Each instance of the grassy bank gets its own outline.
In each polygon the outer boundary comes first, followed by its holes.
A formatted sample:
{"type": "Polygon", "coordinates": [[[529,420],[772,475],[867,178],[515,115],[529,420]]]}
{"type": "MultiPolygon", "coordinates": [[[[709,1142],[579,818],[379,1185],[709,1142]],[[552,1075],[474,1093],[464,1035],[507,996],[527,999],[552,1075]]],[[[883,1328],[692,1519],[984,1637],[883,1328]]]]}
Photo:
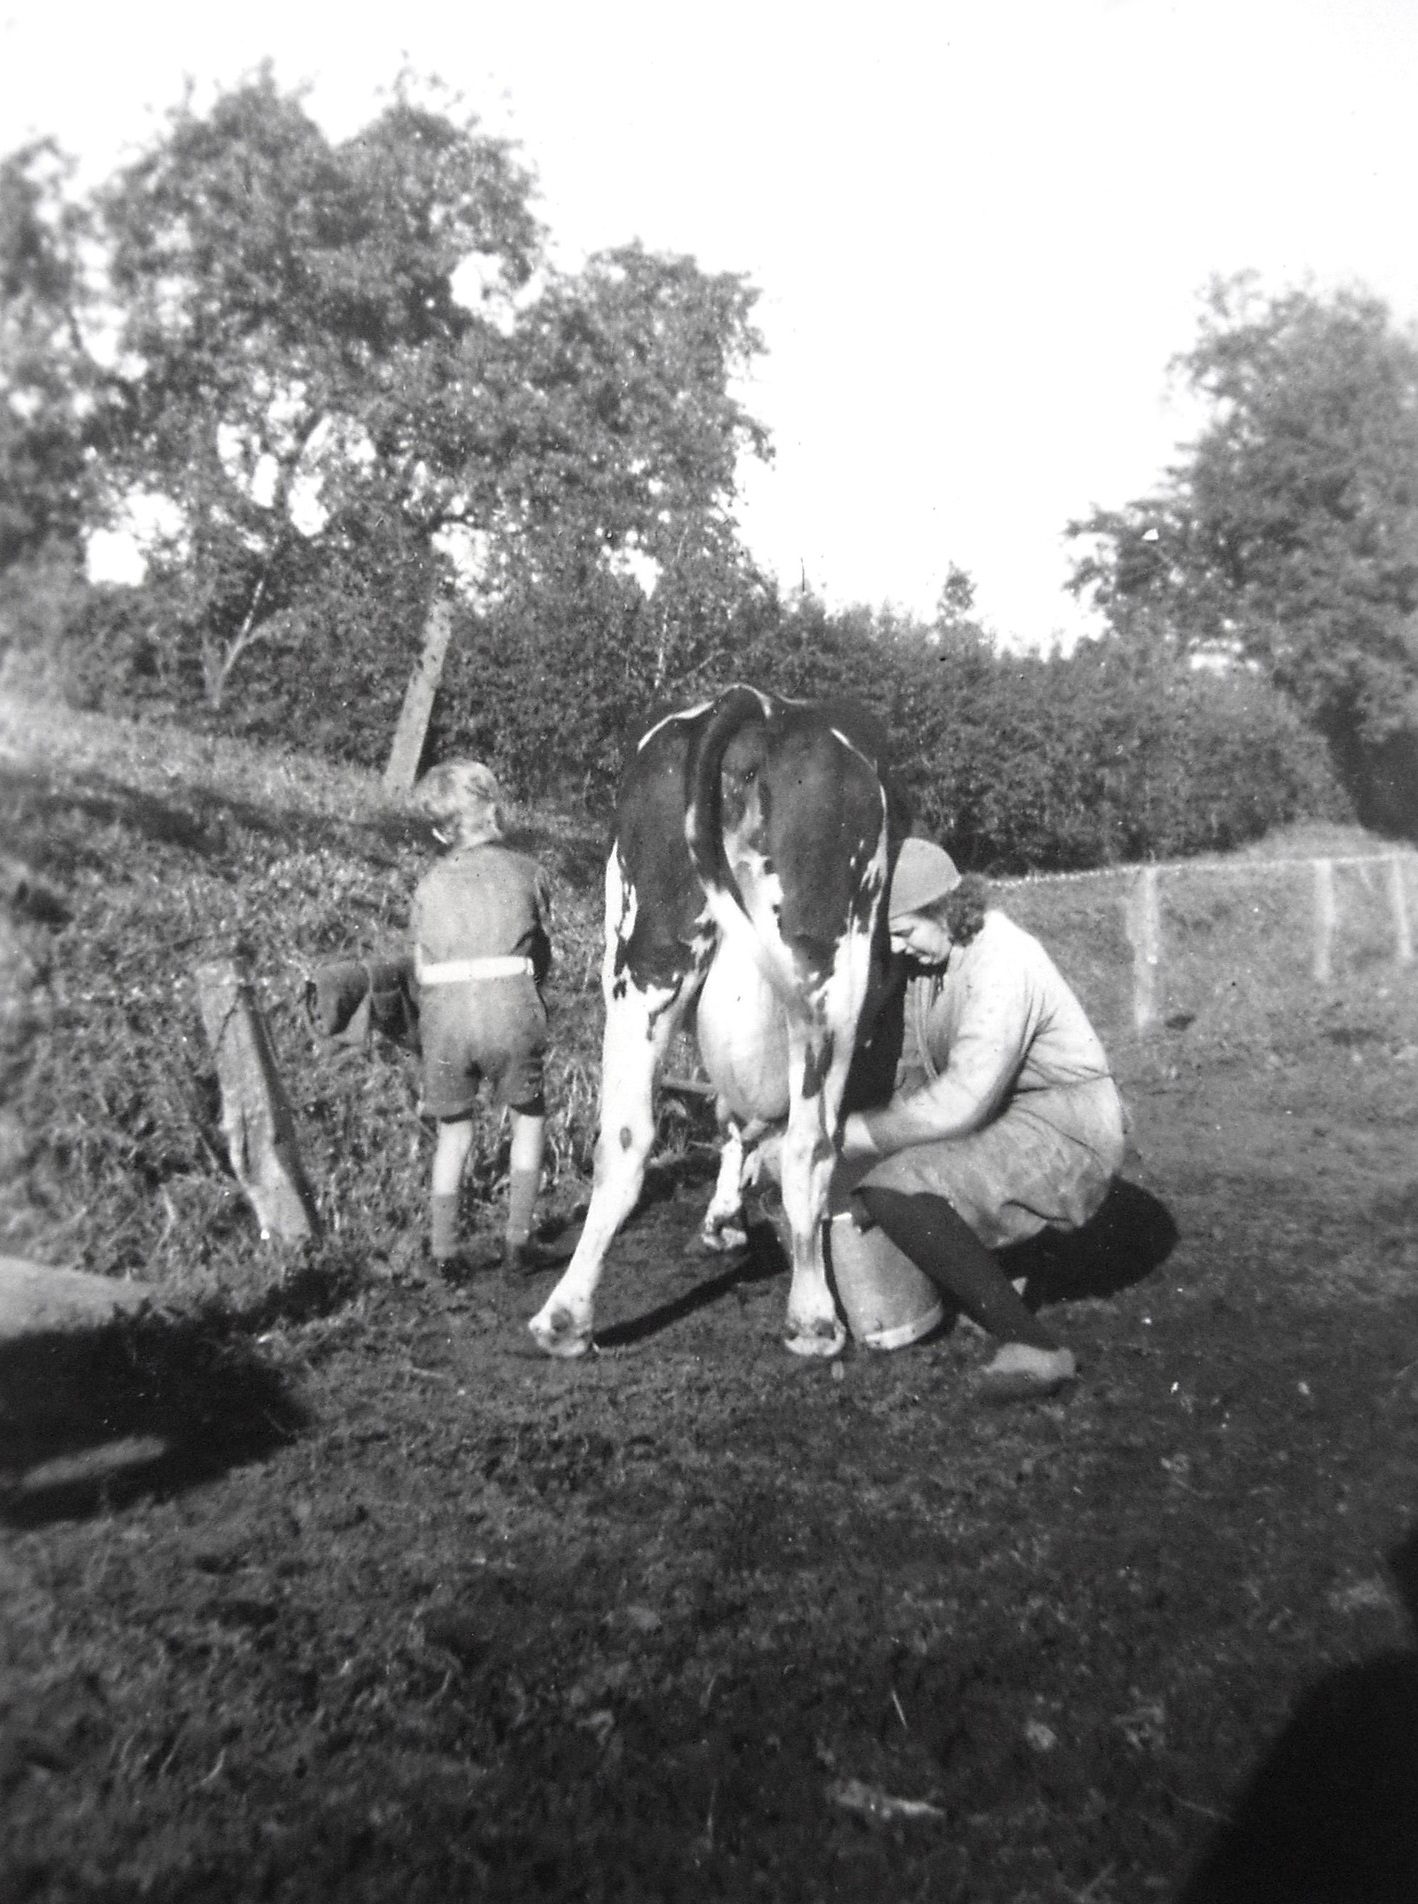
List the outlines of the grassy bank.
{"type": "MultiPolygon", "coordinates": [[[[419,1115],[417,1061],[389,1045],[367,1053],[330,1045],[310,1027],[303,1004],[307,978],[321,962],[400,950],[411,888],[435,847],[426,830],[369,775],[297,755],[262,753],[233,742],[13,701],[0,704],[0,772],[14,858],[28,870],[30,896],[10,908],[15,1007],[9,1017],[5,1203],[0,1247],[159,1285],[170,1296],[257,1301],[270,1278],[270,1257],[254,1246],[252,1219],[226,1166],[214,1072],[197,1013],[193,972],[203,961],[239,951],[249,959],[320,1202],[327,1240],[301,1260],[307,1286],[415,1268],[432,1127],[419,1115]]],[[[1314,855],[1345,861],[1384,850],[1356,829],[1327,829],[1274,842],[1267,852],[1164,869],[1159,883],[1163,952],[1154,1034],[1135,1034],[1130,872],[1007,884],[1001,902],[1049,944],[1102,1029],[1125,1080],[1247,1049],[1261,1058],[1291,1049],[1326,1021],[1383,1001],[1396,975],[1392,881],[1380,858],[1336,867],[1331,983],[1313,984],[1314,855]]],[[[512,839],[548,865],[554,888],[557,957],[548,992],[554,1020],[546,1214],[566,1215],[584,1193],[594,1126],[600,1031],[602,826],[582,812],[514,809],[512,839]]],[[[469,1225],[492,1224],[506,1162],[506,1133],[492,1116],[482,1119],[469,1188],[469,1225]]],[[[671,1141],[688,1135],[686,1110],[671,1100],[662,1112],[671,1141]]],[[[1401,877],[1412,914],[1418,918],[1418,859],[1406,860],[1401,877]]]]}
{"type": "MultiPolygon", "coordinates": [[[[366,1053],[328,1044],[307,1022],[305,983],[321,962],[401,951],[411,889],[436,847],[424,827],[367,776],[296,756],[262,754],[225,742],[11,703],[0,712],[0,787],[9,817],[16,1006],[9,1033],[9,1163],[1,1245],[10,1251],[155,1282],[170,1294],[248,1299],[269,1269],[252,1249],[252,1220],[225,1166],[215,1076],[198,1017],[193,972],[204,961],[239,952],[249,961],[320,1202],[327,1240],[304,1269],[379,1274],[407,1263],[421,1228],[430,1125],[419,1115],[417,1061],[389,1045],[366,1053]]],[[[599,986],[599,831],[583,816],[513,810],[511,840],[547,864],[555,890],[557,959],[548,990],[555,1025],[548,1208],[575,1200],[593,1126],[599,986]]],[[[493,1117],[482,1120],[470,1187],[470,1222],[496,1194],[505,1165],[506,1134],[493,1117]]]]}

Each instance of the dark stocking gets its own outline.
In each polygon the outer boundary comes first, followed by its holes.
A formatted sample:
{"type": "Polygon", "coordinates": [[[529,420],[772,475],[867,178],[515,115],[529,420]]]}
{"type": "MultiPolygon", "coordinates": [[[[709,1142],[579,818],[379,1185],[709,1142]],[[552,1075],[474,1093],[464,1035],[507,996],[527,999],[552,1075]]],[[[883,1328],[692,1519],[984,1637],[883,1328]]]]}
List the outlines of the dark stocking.
{"type": "Polygon", "coordinates": [[[885,1233],[939,1288],[999,1340],[1018,1342],[1051,1351],[1060,1347],[1057,1338],[1027,1309],[996,1261],[947,1201],[932,1195],[864,1186],[854,1194],[885,1233]]]}

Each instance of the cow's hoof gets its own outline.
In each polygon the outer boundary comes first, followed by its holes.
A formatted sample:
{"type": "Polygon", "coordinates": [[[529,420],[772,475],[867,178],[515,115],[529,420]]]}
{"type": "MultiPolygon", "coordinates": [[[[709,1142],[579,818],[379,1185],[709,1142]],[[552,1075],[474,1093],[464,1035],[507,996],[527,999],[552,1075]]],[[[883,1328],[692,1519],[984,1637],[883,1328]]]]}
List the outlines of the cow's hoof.
{"type": "Polygon", "coordinates": [[[829,1359],[839,1355],[845,1346],[846,1332],[840,1322],[823,1322],[805,1331],[796,1331],[785,1336],[785,1346],[791,1353],[802,1356],[829,1359]]]}
{"type": "Polygon", "coordinates": [[[748,1241],[747,1230],[730,1224],[710,1228],[706,1227],[700,1232],[699,1243],[701,1249],[714,1253],[728,1253],[746,1248],[748,1241]]]}
{"type": "Polygon", "coordinates": [[[548,1355],[562,1359],[572,1359],[586,1354],[591,1346],[591,1329],[588,1325],[579,1324],[569,1310],[557,1308],[549,1311],[545,1309],[530,1319],[527,1326],[538,1346],[548,1355]]]}

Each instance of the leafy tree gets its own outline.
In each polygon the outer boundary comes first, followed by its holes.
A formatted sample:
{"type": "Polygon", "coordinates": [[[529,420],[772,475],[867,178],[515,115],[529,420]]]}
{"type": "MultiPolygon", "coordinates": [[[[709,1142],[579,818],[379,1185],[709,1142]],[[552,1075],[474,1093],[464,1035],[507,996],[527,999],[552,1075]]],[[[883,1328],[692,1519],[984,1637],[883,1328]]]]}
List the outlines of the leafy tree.
{"type": "Polygon", "coordinates": [[[509,379],[493,471],[484,506],[484,612],[470,619],[447,664],[433,737],[488,753],[521,790],[604,787],[618,774],[630,736],[657,706],[701,693],[744,668],[741,658],[772,597],[740,546],[731,510],[738,456],[767,453],[767,437],[732,394],[733,380],[762,345],[750,319],[756,293],[736,274],[705,275],[688,257],[651,255],[637,245],[597,254],[577,274],[549,273],[508,340],[509,379]]]}
{"type": "Polygon", "coordinates": [[[1213,286],[1197,343],[1179,365],[1193,391],[1210,406],[1210,421],[1156,495],[1070,525],[1070,533],[1094,538],[1094,550],[1075,566],[1074,589],[1092,594],[1120,635],[1189,653],[1219,651],[1257,668],[1288,694],[1326,737],[1369,818],[1418,822],[1418,771],[1407,814],[1396,799],[1404,763],[1418,769],[1418,339],[1395,329],[1382,302],[1355,291],[1324,299],[1304,291],[1264,300],[1248,278],[1213,286]]]}
{"type": "Polygon", "coordinates": [[[973,645],[986,639],[975,614],[976,587],[973,579],[966,570],[951,562],[938,599],[932,626],[939,640],[973,645]]]}
{"type": "MultiPolygon", "coordinates": [[[[246,660],[253,648],[308,641],[325,592],[342,620],[365,591],[346,587],[356,543],[402,602],[426,597],[456,569],[515,618],[537,594],[607,600],[633,574],[656,593],[650,678],[662,690],[693,673],[718,637],[714,596],[743,562],[731,510],[737,456],[768,453],[765,435],[732,394],[733,380],[762,345],[750,319],[756,293],[742,279],[631,245],[594,257],[577,273],[551,268],[532,208],[532,180],[507,146],[399,85],[392,102],[359,136],[335,146],[265,70],[199,114],[184,102],[154,146],[100,195],[119,330],[118,395],[104,469],[114,496],[146,502],[152,582],[175,612],[171,679],[197,676],[210,707],[219,708],[237,667],[253,685],[282,668],[246,660]]],[[[415,630],[403,626],[356,643],[372,666],[374,646],[401,647],[406,670],[415,630]]]]}
{"type": "Polygon", "coordinates": [[[97,429],[97,372],[84,326],[90,315],[90,293],[81,262],[87,224],[84,213],[66,194],[71,169],[51,140],[24,145],[0,161],[0,572],[48,548],[77,563],[86,511],[89,452],[97,429]]]}
{"type": "Polygon", "coordinates": [[[409,525],[419,529],[412,555],[433,572],[432,538],[459,511],[469,426],[469,386],[480,383],[481,359],[501,353],[499,316],[536,264],[540,233],[529,208],[530,180],[503,144],[414,101],[402,85],[392,104],[359,136],[333,148],[295,97],[280,94],[268,70],[219,99],[205,117],[185,103],[172,114],[165,136],[102,194],[114,296],[121,310],[120,365],[124,404],[108,467],[114,489],[161,499],[166,506],[150,555],[158,578],[182,585],[181,637],[198,649],[208,699],[218,706],[235,666],[318,580],[326,535],[347,533],[350,517],[406,546],[409,525]],[[471,258],[482,266],[483,298],[461,302],[453,280],[471,258]]]}

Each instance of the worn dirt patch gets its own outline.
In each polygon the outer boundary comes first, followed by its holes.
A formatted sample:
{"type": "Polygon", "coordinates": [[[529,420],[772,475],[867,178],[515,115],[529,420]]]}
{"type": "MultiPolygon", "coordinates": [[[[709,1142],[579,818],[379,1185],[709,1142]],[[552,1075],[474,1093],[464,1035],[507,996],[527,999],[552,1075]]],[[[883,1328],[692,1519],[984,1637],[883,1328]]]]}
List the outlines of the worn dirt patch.
{"type": "MultiPolygon", "coordinates": [[[[1418,1261],[1418,974],[1395,968],[1386,886],[1366,886],[1328,987],[1310,985],[1305,877],[1242,904],[1191,882],[1162,920],[1177,988],[1153,1037],[1135,1040],[1119,879],[1010,889],[1100,1016],[1135,1115],[1127,1181],[1089,1237],[1024,1251],[1016,1266],[1081,1357],[1080,1383],[1051,1403],[983,1408],[972,1384],[986,1345],[956,1326],[905,1352],[804,1365],[780,1347],[787,1278],[764,1229],[740,1262],[687,1255],[708,1188],[692,1112],[664,1109],[665,1167],[613,1254],[593,1357],[571,1366],[541,1360],[524,1330],[548,1283],[425,1282],[418,1270],[429,1139],[405,1059],[317,1049],[298,1007],[307,966],[384,944],[422,858],[417,840],[318,774],[141,731],[126,738],[57,722],[45,759],[9,773],[13,843],[63,903],[13,914],[16,1010],[0,1024],[0,1209],[8,1249],[158,1286],[165,1305],[97,1332],[48,1331],[0,1346],[0,1897],[57,1904],[250,1900],[944,1900],[948,1904],[1263,1904],[1299,1898],[1409,1904],[1418,1893],[1418,1261]],[[190,964],[247,945],[321,1193],[326,1242],[299,1261],[264,1252],[223,1161],[190,964]]],[[[528,839],[560,881],[551,1211],[564,1218],[583,1194],[599,1027],[598,833],[530,814],[528,839]]],[[[495,1230],[504,1155],[489,1119],[472,1185],[475,1226],[495,1230]]]]}
{"type": "MultiPolygon", "coordinates": [[[[5,1891],[19,1898],[666,1898],[1127,1900],[1175,1894],[1256,1765],[1280,1744],[1293,1703],[1337,1674],[1368,1673],[1323,1737],[1412,1686],[1404,1565],[1417,1518],[1418,1288],[1413,1277],[1413,1067],[1321,1055],[1309,1065],[1142,1068],[1131,1086],[1136,1147],[1118,1232],[1087,1259],[1035,1260],[1031,1273],[1084,1366],[1067,1399],[1010,1410],[982,1410],[970,1385],[984,1348],[959,1328],[901,1353],[804,1366],[778,1346],[787,1284],[766,1232],[737,1264],[687,1255],[705,1187],[695,1168],[637,1219],[616,1248],[594,1357],[569,1367],[538,1358],[523,1327],[546,1285],[384,1283],[333,1314],[225,1347],[140,1334],[90,1378],[107,1395],[88,1431],[168,1437],[167,1467],[65,1476],[52,1442],[9,1442],[3,1500],[5,1891]],[[116,1416],[123,1354],[137,1384],[116,1416]]],[[[1385,1833],[1384,1797],[1331,1792],[1322,1829],[1385,1833]]]]}

